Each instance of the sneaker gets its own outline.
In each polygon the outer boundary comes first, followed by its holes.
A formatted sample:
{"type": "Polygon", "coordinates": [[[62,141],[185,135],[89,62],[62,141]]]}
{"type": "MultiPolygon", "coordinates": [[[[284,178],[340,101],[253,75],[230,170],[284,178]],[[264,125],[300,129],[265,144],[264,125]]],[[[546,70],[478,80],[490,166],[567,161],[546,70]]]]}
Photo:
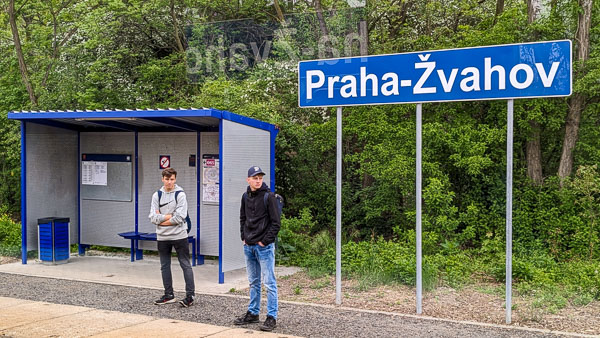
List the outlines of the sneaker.
{"type": "Polygon", "coordinates": [[[154,304],[159,305],[174,303],[176,300],[174,296],[172,295],[164,295],[159,299],[154,301],[154,304]]]}
{"type": "Polygon", "coordinates": [[[184,299],[179,301],[179,303],[182,307],[186,307],[186,308],[193,305],[195,302],[194,296],[187,296],[184,299]]]}
{"type": "Polygon", "coordinates": [[[265,321],[261,326],[260,324],[260,330],[265,331],[272,331],[276,326],[276,320],[275,318],[271,316],[267,316],[266,320],[265,321]]]}
{"type": "Polygon", "coordinates": [[[234,322],[235,325],[242,325],[259,322],[259,315],[257,314],[255,315],[248,311],[243,315],[235,319],[234,322]]]}

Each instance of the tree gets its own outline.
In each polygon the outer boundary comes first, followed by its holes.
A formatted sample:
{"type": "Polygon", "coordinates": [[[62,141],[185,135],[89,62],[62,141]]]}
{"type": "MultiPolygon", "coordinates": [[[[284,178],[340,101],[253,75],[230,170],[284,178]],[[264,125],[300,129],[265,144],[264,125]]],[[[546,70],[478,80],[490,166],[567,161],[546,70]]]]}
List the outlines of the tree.
{"type": "MultiPolygon", "coordinates": [[[[529,126],[531,130],[526,145],[527,167],[527,174],[533,183],[540,186],[543,182],[542,160],[541,141],[541,125],[536,119],[529,119],[529,126]]],[[[539,19],[542,5],[540,0],[527,0],[528,18],[528,22],[530,25],[539,19]]],[[[539,33],[534,30],[533,35],[534,41],[538,39],[539,33]]]]}
{"type": "MultiPolygon", "coordinates": [[[[577,92],[573,94],[570,100],[569,108],[565,123],[565,131],[562,148],[562,152],[558,172],[561,181],[572,174],[573,168],[574,157],[573,153],[577,142],[582,111],[586,108],[586,96],[577,92]]],[[[586,62],[588,60],[590,51],[590,32],[593,4],[593,0],[579,0],[580,11],[578,17],[577,35],[575,40],[576,48],[576,57],[575,61],[579,64],[580,73],[584,71],[586,62]]]]}

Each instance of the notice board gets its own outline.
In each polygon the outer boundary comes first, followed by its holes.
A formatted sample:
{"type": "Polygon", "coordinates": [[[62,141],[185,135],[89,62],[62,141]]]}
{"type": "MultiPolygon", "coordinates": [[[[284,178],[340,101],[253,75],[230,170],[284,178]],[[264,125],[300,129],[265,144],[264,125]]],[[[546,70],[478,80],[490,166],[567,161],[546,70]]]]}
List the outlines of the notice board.
{"type": "Polygon", "coordinates": [[[123,201],[132,202],[132,163],[130,154],[81,154],[81,175],[80,179],[81,195],[81,199],[92,200],[123,201]]]}

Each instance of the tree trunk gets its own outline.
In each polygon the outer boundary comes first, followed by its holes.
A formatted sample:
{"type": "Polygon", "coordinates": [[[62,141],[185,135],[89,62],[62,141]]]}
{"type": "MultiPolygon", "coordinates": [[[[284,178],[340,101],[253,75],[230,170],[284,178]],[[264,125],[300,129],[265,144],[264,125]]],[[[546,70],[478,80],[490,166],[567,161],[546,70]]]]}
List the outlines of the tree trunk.
{"type": "Polygon", "coordinates": [[[531,135],[532,139],[527,141],[526,147],[527,165],[527,174],[530,179],[537,185],[541,185],[543,182],[543,178],[541,149],[540,138],[541,140],[540,131],[540,124],[534,120],[530,120],[529,123],[532,130],[531,135]]]}
{"type": "MultiPolygon", "coordinates": [[[[543,181],[542,159],[541,154],[541,126],[539,122],[534,120],[530,120],[529,124],[531,128],[531,132],[528,137],[526,144],[526,150],[527,172],[528,178],[536,185],[541,185],[543,181]]],[[[536,21],[539,17],[541,9],[541,0],[527,0],[528,12],[528,21],[530,24],[536,21]]],[[[538,33],[534,32],[534,40],[537,40],[536,34],[538,33]]]]}
{"type": "Polygon", "coordinates": [[[15,1],[13,0],[9,0],[8,10],[7,11],[9,15],[9,24],[10,24],[17,57],[22,80],[24,84],[29,95],[30,101],[33,106],[37,106],[37,100],[32,83],[29,79],[28,72],[23,53],[18,30],[16,22],[15,1]]]}
{"type": "Polygon", "coordinates": [[[496,24],[497,20],[498,17],[503,13],[504,9],[504,0],[497,0],[496,3],[496,9],[494,18],[493,23],[496,24]]]}
{"type": "Polygon", "coordinates": [[[539,18],[541,10],[542,4],[541,5],[541,0],[526,0],[527,4],[528,12],[528,23],[532,23],[539,18]]]}
{"type": "Polygon", "coordinates": [[[285,19],[278,0],[274,0],[274,6],[276,10],[278,22],[279,21],[281,25],[282,24],[285,22],[285,19]]]}
{"type": "Polygon", "coordinates": [[[320,0],[314,0],[314,4],[321,32],[322,36],[324,37],[329,35],[327,27],[323,16],[323,12],[320,0]]]}
{"type": "Polygon", "coordinates": [[[176,44],[177,51],[181,53],[185,52],[185,50],[183,44],[181,40],[178,26],[177,19],[175,11],[175,7],[174,0],[170,0],[170,14],[172,19],[173,25],[173,33],[176,44]]]}
{"type": "MultiPolygon", "coordinates": [[[[565,178],[571,175],[573,170],[573,153],[578,137],[579,126],[582,112],[586,107],[585,96],[580,94],[574,94],[570,99],[569,109],[566,120],[565,127],[565,134],[563,142],[562,152],[558,172],[562,184],[565,178]]],[[[579,12],[577,36],[576,39],[577,57],[576,61],[580,62],[580,69],[584,69],[585,63],[589,56],[589,39],[591,23],[591,15],[593,0],[579,0],[581,11],[579,12]]]]}

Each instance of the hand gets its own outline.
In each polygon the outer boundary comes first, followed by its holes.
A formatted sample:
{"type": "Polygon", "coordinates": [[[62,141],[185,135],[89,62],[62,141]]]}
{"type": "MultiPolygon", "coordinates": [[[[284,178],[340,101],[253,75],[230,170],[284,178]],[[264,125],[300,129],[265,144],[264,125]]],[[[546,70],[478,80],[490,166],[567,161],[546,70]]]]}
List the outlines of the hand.
{"type": "Polygon", "coordinates": [[[266,247],[265,246],[262,242],[259,241],[257,244],[262,247],[266,247]]]}

